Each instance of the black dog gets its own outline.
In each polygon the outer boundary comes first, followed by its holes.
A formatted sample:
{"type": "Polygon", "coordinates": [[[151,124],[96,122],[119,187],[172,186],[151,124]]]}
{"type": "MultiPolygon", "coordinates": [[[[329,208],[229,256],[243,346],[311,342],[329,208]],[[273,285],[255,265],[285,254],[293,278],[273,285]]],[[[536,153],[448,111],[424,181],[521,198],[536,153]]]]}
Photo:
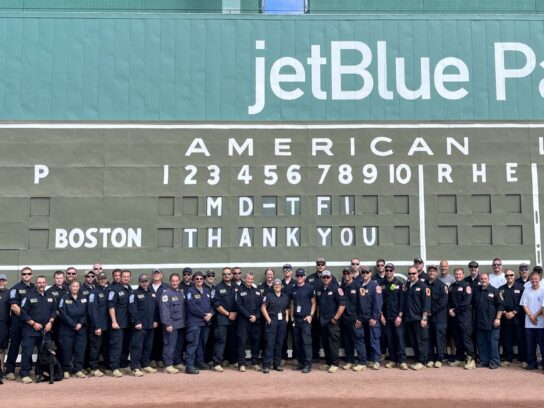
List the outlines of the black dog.
{"type": "Polygon", "coordinates": [[[53,384],[54,381],[61,381],[63,378],[63,370],[56,356],[57,347],[52,340],[44,340],[40,348],[39,347],[38,357],[36,365],[36,383],[41,382],[43,376],[49,378],[49,384],[53,384]]]}

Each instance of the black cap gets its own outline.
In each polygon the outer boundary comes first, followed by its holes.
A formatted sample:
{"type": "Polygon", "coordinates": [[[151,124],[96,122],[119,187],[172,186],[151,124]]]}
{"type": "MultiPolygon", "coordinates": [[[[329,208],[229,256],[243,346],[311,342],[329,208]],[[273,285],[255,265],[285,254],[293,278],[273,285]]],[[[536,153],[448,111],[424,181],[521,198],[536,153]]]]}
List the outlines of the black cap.
{"type": "Polygon", "coordinates": [[[470,261],[472,262],[469,262],[468,266],[469,268],[473,267],[474,268],[478,268],[479,266],[478,262],[474,261],[470,261]]]}
{"type": "Polygon", "coordinates": [[[192,274],[193,270],[192,272],[192,268],[188,267],[184,268],[182,273],[185,274],[187,273],[192,274]]]}
{"type": "Polygon", "coordinates": [[[345,267],[345,269],[344,267],[342,273],[346,272],[350,272],[351,274],[351,269],[349,267],[345,267]]]}
{"type": "Polygon", "coordinates": [[[528,271],[529,269],[529,265],[526,263],[521,263],[519,266],[519,271],[524,270],[528,271]]]}
{"type": "Polygon", "coordinates": [[[206,273],[206,277],[212,276],[215,277],[215,273],[212,269],[208,269],[206,273]]]}
{"type": "Polygon", "coordinates": [[[298,270],[297,268],[295,275],[298,276],[305,276],[306,274],[304,269],[303,268],[299,268],[298,270]]]}
{"type": "Polygon", "coordinates": [[[94,277],[95,275],[94,271],[90,270],[92,271],[89,271],[83,276],[88,277],[91,275],[94,277]]]}
{"type": "Polygon", "coordinates": [[[292,268],[291,264],[284,264],[282,269],[285,270],[292,270],[292,268]]]}
{"type": "Polygon", "coordinates": [[[384,268],[386,269],[389,268],[393,270],[395,270],[394,264],[390,263],[387,263],[384,268]]]}
{"type": "Polygon", "coordinates": [[[432,270],[433,270],[437,271],[437,267],[434,265],[430,265],[427,267],[427,271],[432,270]]]}
{"type": "Polygon", "coordinates": [[[424,263],[422,259],[423,258],[417,257],[416,257],[413,262],[415,263],[413,264],[418,263],[424,263]]]}
{"type": "Polygon", "coordinates": [[[193,279],[198,276],[203,277],[204,277],[204,274],[200,271],[196,271],[195,273],[194,271],[193,278],[193,279]]]}
{"type": "Polygon", "coordinates": [[[543,272],[543,268],[542,267],[537,265],[538,266],[534,266],[533,268],[533,272],[543,273],[541,272],[543,272]]]}
{"type": "Polygon", "coordinates": [[[360,270],[362,271],[360,272],[368,271],[366,272],[371,272],[371,268],[369,266],[363,265],[365,266],[361,266],[360,270]]]}

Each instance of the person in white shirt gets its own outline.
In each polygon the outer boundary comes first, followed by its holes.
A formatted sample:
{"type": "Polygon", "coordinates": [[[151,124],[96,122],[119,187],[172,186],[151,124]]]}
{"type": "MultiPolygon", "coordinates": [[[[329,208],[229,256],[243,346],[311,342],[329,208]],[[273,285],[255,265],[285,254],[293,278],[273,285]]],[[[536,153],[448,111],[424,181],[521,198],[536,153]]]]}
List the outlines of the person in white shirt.
{"type": "MultiPolygon", "coordinates": [[[[536,272],[539,274],[541,282],[542,284],[542,279],[543,269],[542,267],[537,265],[538,266],[533,267],[533,268],[532,272],[536,272]]],[[[531,282],[529,278],[524,284],[524,286],[525,290],[526,290],[532,287],[531,282]]]]}
{"type": "Polygon", "coordinates": [[[502,260],[499,258],[493,258],[492,265],[493,273],[489,275],[489,284],[494,287],[498,289],[502,285],[506,284],[506,280],[505,275],[502,269],[502,260]]]}
{"type": "Polygon", "coordinates": [[[527,370],[534,370],[538,368],[538,364],[536,354],[536,347],[539,346],[541,354],[544,354],[544,316],[543,312],[544,296],[544,289],[540,284],[540,276],[538,272],[532,272],[529,279],[531,283],[531,287],[525,290],[522,296],[520,303],[526,313],[525,322],[525,328],[527,348],[527,370]]]}

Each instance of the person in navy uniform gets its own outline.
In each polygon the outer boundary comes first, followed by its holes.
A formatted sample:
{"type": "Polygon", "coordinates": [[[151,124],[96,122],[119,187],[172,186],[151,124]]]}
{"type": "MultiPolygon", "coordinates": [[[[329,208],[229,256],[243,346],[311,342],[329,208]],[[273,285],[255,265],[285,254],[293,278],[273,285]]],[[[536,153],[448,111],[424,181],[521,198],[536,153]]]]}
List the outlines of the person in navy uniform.
{"type": "Polygon", "coordinates": [[[294,370],[300,370],[304,373],[310,373],[312,365],[312,321],[316,313],[317,305],[315,290],[313,285],[305,282],[305,271],[302,267],[295,271],[297,286],[291,290],[291,305],[290,309],[291,317],[293,321],[295,350],[297,354],[298,365],[294,367],[294,370]]]}
{"type": "Polygon", "coordinates": [[[154,329],[158,326],[159,316],[155,292],[149,286],[149,277],[145,274],[141,274],[138,279],[139,285],[129,296],[129,316],[131,327],[131,338],[130,365],[133,376],[142,377],[144,372],[151,373],[155,373],[156,369],[150,367],[150,358],[152,349],[154,329]]]}
{"type": "Polygon", "coordinates": [[[427,269],[427,273],[428,277],[427,284],[431,292],[431,311],[429,317],[429,342],[428,346],[429,354],[429,360],[426,365],[429,367],[440,368],[444,359],[444,352],[446,344],[446,333],[448,321],[448,288],[446,284],[438,278],[438,271],[435,265],[430,265],[427,269]]]}
{"type": "Polygon", "coordinates": [[[205,349],[209,334],[212,320],[214,314],[213,311],[211,297],[212,295],[208,287],[204,286],[204,276],[202,272],[198,271],[193,274],[194,285],[187,291],[186,299],[187,315],[187,333],[186,337],[187,345],[187,365],[185,371],[188,374],[198,374],[200,369],[205,369],[205,349]]]}
{"type": "Polygon", "coordinates": [[[88,312],[89,350],[89,364],[91,375],[97,377],[101,377],[105,374],[99,368],[99,360],[101,354],[104,361],[105,367],[109,368],[109,334],[110,320],[108,306],[108,283],[107,276],[104,272],[100,272],[97,276],[97,284],[93,290],[89,295],[87,308],[88,312]]]}
{"type": "Polygon", "coordinates": [[[431,295],[430,290],[426,284],[419,279],[418,269],[414,266],[408,268],[408,282],[403,285],[403,291],[405,292],[404,313],[403,315],[406,326],[406,332],[415,351],[416,362],[409,367],[416,371],[424,368],[428,357],[428,314],[430,313],[431,299],[431,295]]]}
{"type": "Polygon", "coordinates": [[[525,263],[521,263],[518,268],[519,277],[515,280],[515,282],[523,286],[529,281],[529,265],[525,263]]]}
{"type": "Polygon", "coordinates": [[[401,281],[395,277],[395,266],[391,263],[387,263],[385,266],[386,279],[382,293],[383,301],[381,320],[382,325],[385,329],[387,345],[390,361],[384,365],[387,368],[393,368],[397,366],[403,370],[407,370],[405,347],[405,325],[403,319],[403,313],[405,298],[405,293],[402,289],[403,285],[401,281]]]}
{"type": "MultiPolygon", "coordinates": [[[[312,320],[312,356],[313,362],[318,362],[320,357],[321,341],[321,328],[318,317],[319,312],[317,309],[316,314],[317,312],[316,318],[312,320]]],[[[326,259],[321,257],[316,260],[316,272],[313,273],[306,278],[306,282],[312,285],[315,292],[317,292],[322,285],[322,279],[321,281],[322,272],[327,270],[326,259]]],[[[332,283],[338,284],[336,278],[332,275],[332,283]]]]}
{"type": "Polygon", "coordinates": [[[480,273],[480,279],[481,285],[473,295],[473,299],[475,311],[475,325],[477,332],[477,338],[480,362],[478,366],[494,369],[499,368],[499,339],[501,318],[503,309],[503,302],[498,289],[490,285],[489,280],[489,275],[486,273],[480,273]]]}
{"type": "MultiPolygon", "coordinates": [[[[65,281],[64,271],[58,270],[54,272],[54,281],[53,285],[46,290],[46,293],[52,295],[57,303],[59,303],[61,298],[66,294],[69,293],[69,285],[65,281]]],[[[55,323],[53,329],[55,329],[55,323]]]]}
{"type": "MultiPolygon", "coordinates": [[[[290,294],[292,290],[296,285],[296,280],[293,276],[293,270],[291,264],[284,264],[282,268],[283,275],[282,284],[283,290],[288,296],[290,299],[290,294]]],[[[288,344],[289,338],[291,338],[292,350],[292,359],[296,354],[294,349],[293,332],[293,322],[290,318],[287,322],[286,331],[282,348],[282,360],[283,362],[288,359],[288,344]]]]}
{"type": "Polygon", "coordinates": [[[129,297],[132,291],[130,284],[131,272],[127,270],[123,270],[121,274],[121,282],[110,286],[108,294],[108,307],[111,320],[110,337],[110,355],[109,359],[113,377],[122,377],[121,369],[126,372],[129,372],[129,368],[128,357],[130,349],[130,328],[128,312],[129,297]]]}
{"type": "Polygon", "coordinates": [[[332,273],[328,270],[324,270],[321,275],[322,285],[316,292],[316,296],[318,307],[319,321],[321,328],[321,338],[325,355],[325,364],[319,368],[330,373],[338,372],[339,362],[340,325],[339,321],[345,308],[345,303],[343,291],[338,284],[332,283],[332,273]]]}
{"type": "Polygon", "coordinates": [[[244,278],[244,282],[238,289],[236,295],[237,325],[238,351],[238,361],[239,371],[245,372],[246,360],[246,354],[245,345],[248,337],[250,341],[251,351],[251,364],[254,370],[259,371],[260,367],[258,363],[260,345],[261,327],[260,321],[261,319],[261,311],[262,297],[260,291],[254,287],[254,276],[252,272],[247,272],[244,278]]]}
{"type": "Polygon", "coordinates": [[[524,333],[525,327],[525,318],[523,308],[520,304],[524,289],[524,282],[515,281],[515,275],[513,269],[507,269],[505,272],[506,284],[499,288],[499,293],[503,301],[503,312],[501,318],[501,335],[505,362],[500,363],[501,367],[508,367],[512,364],[514,356],[514,345],[516,344],[518,348],[518,361],[526,365],[526,341],[524,333]]]}
{"type": "MultiPolygon", "coordinates": [[[[31,383],[30,372],[32,368],[32,355],[35,347],[40,348],[43,340],[49,340],[54,320],[56,316],[57,305],[52,295],[45,294],[47,283],[45,276],[40,275],[36,279],[36,287],[29,291],[22,300],[20,308],[20,316],[23,323],[23,335],[22,344],[21,367],[20,374],[23,383],[31,383]]],[[[29,269],[22,269],[24,271],[29,269]]]]}
{"type": "Polygon", "coordinates": [[[358,315],[359,306],[360,286],[356,281],[354,276],[349,268],[343,268],[342,288],[344,292],[345,300],[345,309],[342,315],[342,322],[341,326],[347,363],[342,368],[345,370],[352,370],[357,372],[366,370],[367,359],[366,354],[366,349],[364,341],[364,328],[361,320],[358,315]],[[357,364],[355,364],[355,350],[357,350],[357,364]]]}
{"type": "Polygon", "coordinates": [[[193,286],[192,276],[193,274],[192,268],[188,267],[187,267],[183,269],[182,274],[182,283],[181,281],[180,287],[183,291],[185,296],[186,295],[189,288],[193,286]]]}
{"type": "Polygon", "coordinates": [[[10,311],[9,296],[9,292],[6,288],[8,282],[5,274],[0,274],[0,381],[2,377],[4,372],[4,368],[5,350],[7,349],[9,341],[10,311]]]}
{"type": "Polygon", "coordinates": [[[216,285],[212,299],[212,303],[216,313],[216,326],[214,330],[215,343],[213,357],[213,370],[217,372],[223,372],[223,362],[229,363],[233,364],[237,362],[236,345],[236,322],[237,316],[235,300],[236,298],[236,289],[232,281],[232,272],[231,268],[225,267],[222,271],[222,281],[216,285]]]}
{"type": "Polygon", "coordinates": [[[281,364],[281,360],[283,340],[286,334],[286,322],[288,318],[289,298],[287,294],[282,291],[282,283],[280,279],[273,280],[273,292],[266,294],[263,298],[263,303],[261,307],[261,311],[265,321],[265,345],[263,363],[263,373],[269,373],[271,363],[274,370],[279,371],[283,371],[281,364]]]}
{"type": "Polygon", "coordinates": [[[380,366],[381,350],[380,337],[381,339],[381,315],[383,302],[382,293],[382,289],[377,282],[371,279],[371,271],[369,267],[363,266],[361,270],[362,279],[359,291],[357,314],[358,318],[355,323],[357,325],[362,324],[366,335],[364,336],[367,359],[370,365],[373,370],[378,370],[380,366]]]}
{"type": "Polygon", "coordinates": [[[24,322],[21,318],[21,304],[24,299],[35,286],[32,282],[32,269],[29,267],[24,267],[21,271],[21,280],[9,290],[9,300],[11,315],[8,353],[6,363],[6,374],[5,378],[9,380],[16,380],[15,371],[16,360],[19,354],[19,349],[21,345],[23,333],[24,322]]]}
{"type": "MultiPolygon", "coordinates": [[[[456,281],[450,285],[449,291],[448,308],[448,315],[454,318],[454,330],[453,330],[456,349],[455,361],[448,364],[455,367],[462,366],[466,369],[471,369],[476,368],[474,348],[472,340],[473,323],[472,322],[472,299],[473,289],[472,282],[469,282],[464,279],[464,272],[462,268],[456,268],[454,271],[454,277],[456,281]],[[464,362],[466,356],[466,362],[464,362]]],[[[478,284],[473,286],[476,287],[480,284],[479,279],[479,272],[478,275],[478,284]]]]}
{"type": "MultiPolygon", "coordinates": [[[[153,345],[150,360],[150,368],[164,367],[164,364],[162,360],[163,348],[163,328],[159,318],[158,326],[154,330],[153,341],[153,345]]],[[[160,310],[160,301],[163,291],[169,287],[167,283],[163,281],[163,276],[162,271],[158,268],[154,268],[152,271],[152,281],[150,284],[150,289],[156,294],[157,304],[157,310],[160,310]]]]}
{"type": "Polygon", "coordinates": [[[85,353],[87,342],[87,304],[88,300],[80,291],[80,283],[74,279],[70,284],[70,292],[62,297],[58,307],[60,324],[59,325],[59,339],[61,344],[62,354],[61,362],[63,369],[65,379],[69,378],[71,373],[77,378],[85,378],[83,367],[85,353]]]}
{"type": "Polygon", "coordinates": [[[162,292],[159,309],[160,313],[161,322],[163,326],[163,360],[165,367],[165,372],[169,374],[175,374],[186,367],[182,363],[182,355],[184,347],[185,337],[186,318],[185,297],[183,290],[180,287],[181,279],[179,273],[172,273],[169,278],[170,286],[162,292]]]}
{"type": "Polygon", "coordinates": [[[84,276],[85,280],[81,285],[80,290],[83,296],[87,298],[95,286],[95,274],[93,270],[89,270],[84,276]]]}

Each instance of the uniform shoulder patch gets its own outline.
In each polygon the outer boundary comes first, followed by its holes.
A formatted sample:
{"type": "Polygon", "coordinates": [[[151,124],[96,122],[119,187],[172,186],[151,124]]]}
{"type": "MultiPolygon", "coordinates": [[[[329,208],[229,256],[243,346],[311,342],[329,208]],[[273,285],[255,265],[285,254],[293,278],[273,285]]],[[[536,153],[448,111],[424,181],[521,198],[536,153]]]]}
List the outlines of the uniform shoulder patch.
{"type": "Polygon", "coordinates": [[[469,295],[470,294],[472,293],[472,290],[470,286],[467,286],[466,291],[469,295]]]}
{"type": "Polygon", "coordinates": [[[344,296],[344,292],[342,288],[340,286],[338,289],[338,293],[340,296],[344,296]]]}
{"type": "Polygon", "coordinates": [[[108,299],[109,301],[113,300],[115,293],[114,291],[110,291],[108,295],[108,299]]]}
{"type": "Polygon", "coordinates": [[[187,295],[187,300],[191,300],[192,296],[191,292],[188,292],[187,295]]]}
{"type": "Polygon", "coordinates": [[[164,294],[161,299],[162,299],[163,302],[167,302],[168,300],[168,295],[164,294]]]}
{"type": "Polygon", "coordinates": [[[93,303],[94,301],[94,293],[91,293],[89,296],[89,303],[93,303]]]}
{"type": "Polygon", "coordinates": [[[64,299],[61,299],[59,306],[60,307],[62,307],[64,303],[64,299]]]}
{"type": "Polygon", "coordinates": [[[130,294],[129,299],[129,303],[133,303],[134,301],[134,295],[132,294],[130,294]]]}
{"type": "Polygon", "coordinates": [[[17,293],[16,289],[12,289],[10,292],[10,299],[14,299],[16,297],[16,293],[17,293]]]}
{"type": "Polygon", "coordinates": [[[265,303],[267,299],[266,295],[265,297],[264,295],[263,302],[264,303],[265,303]]]}
{"type": "Polygon", "coordinates": [[[376,293],[381,294],[382,292],[382,288],[381,286],[377,286],[376,289],[376,293]]]}

